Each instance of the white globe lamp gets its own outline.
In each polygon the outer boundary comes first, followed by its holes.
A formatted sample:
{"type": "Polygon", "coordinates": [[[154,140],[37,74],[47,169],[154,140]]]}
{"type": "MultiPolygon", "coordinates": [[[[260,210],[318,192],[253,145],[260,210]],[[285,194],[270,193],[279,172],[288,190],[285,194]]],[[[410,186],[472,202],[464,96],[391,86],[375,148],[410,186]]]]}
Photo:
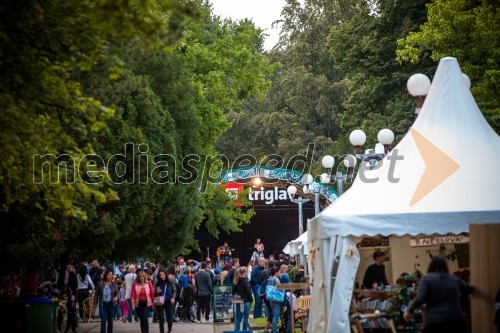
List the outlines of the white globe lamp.
{"type": "Polygon", "coordinates": [[[297,191],[297,188],[293,185],[292,185],[288,187],[287,190],[288,195],[292,198],[294,197],[297,191]]]}

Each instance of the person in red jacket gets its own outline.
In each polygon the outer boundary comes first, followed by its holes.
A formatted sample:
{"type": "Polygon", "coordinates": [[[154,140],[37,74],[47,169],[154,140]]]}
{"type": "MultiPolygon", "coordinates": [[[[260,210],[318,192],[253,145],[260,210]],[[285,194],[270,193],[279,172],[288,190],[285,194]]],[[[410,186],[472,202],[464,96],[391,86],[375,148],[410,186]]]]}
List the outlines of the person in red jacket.
{"type": "Polygon", "coordinates": [[[151,282],[147,281],[147,277],[145,271],[141,271],[137,273],[137,277],[131,293],[132,306],[132,310],[136,310],[139,317],[141,329],[141,333],[148,333],[149,331],[148,314],[149,316],[150,306],[154,312],[155,306],[153,303],[154,297],[154,288],[151,282]]]}

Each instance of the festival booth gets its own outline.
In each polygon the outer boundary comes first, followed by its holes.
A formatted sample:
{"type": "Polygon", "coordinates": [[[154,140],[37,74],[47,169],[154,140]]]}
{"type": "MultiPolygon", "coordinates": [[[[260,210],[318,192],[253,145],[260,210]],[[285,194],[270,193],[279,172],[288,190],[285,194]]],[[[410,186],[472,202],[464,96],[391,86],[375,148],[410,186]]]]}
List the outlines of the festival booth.
{"type": "Polygon", "coordinates": [[[306,257],[308,252],[307,243],[308,236],[306,231],[296,239],[288,243],[283,250],[284,253],[293,256],[299,256],[302,264],[303,262],[306,275],[308,275],[309,270],[307,266],[306,257]]]}
{"type": "Polygon", "coordinates": [[[500,275],[498,256],[500,245],[500,139],[483,117],[463,77],[457,59],[448,57],[441,60],[434,77],[430,90],[419,115],[412,127],[399,143],[373,170],[365,171],[365,179],[376,180],[372,182],[363,182],[358,175],[352,186],[347,192],[308,223],[308,242],[310,266],[312,270],[311,286],[312,302],[308,332],[346,333],[351,331],[349,311],[353,295],[354,283],[361,257],[354,238],[366,236],[416,237],[470,233],[470,258],[471,282],[485,297],[472,300],[472,332],[493,332],[494,298],[499,287],[500,275]]]}
{"type": "Polygon", "coordinates": [[[284,253],[289,255],[292,256],[299,255],[299,256],[303,255],[307,255],[307,231],[306,231],[296,239],[291,241],[287,244],[283,250],[284,253]]]}

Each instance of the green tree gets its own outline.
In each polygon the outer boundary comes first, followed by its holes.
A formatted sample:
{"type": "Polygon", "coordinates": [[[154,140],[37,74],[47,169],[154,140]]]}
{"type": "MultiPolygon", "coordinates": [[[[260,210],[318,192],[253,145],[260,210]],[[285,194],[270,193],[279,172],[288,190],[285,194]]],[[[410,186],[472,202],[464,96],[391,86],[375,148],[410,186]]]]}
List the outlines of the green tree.
{"type": "Polygon", "coordinates": [[[447,1],[435,0],[428,5],[427,22],[421,25],[420,29],[414,29],[398,41],[398,61],[416,63],[423,57],[430,53],[431,58],[436,61],[443,57],[450,56],[456,57],[462,69],[470,78],[472,83],[471,90],[480,108],[492,127],[498,132],[500,131],[500,97],[498,93],[500,86],[500,6],[497,1],[452,0],[447,1]]]}
{"type": "MultiPolygon", "coordinates": [[[[41,248],[49,249],[53,253],[64,248],[60,243],[62,233],[78,223],[89,219],[93,214],[88,204],[103,204],[117,199],[116,192],[106,183],[88,185],[78,174],[75,166],[85,155],[95,153],[89,140],[115,112],[89,95],[84,94],[78,78],[80,73],[90,71],[101,59],[112,58],[108,47],[114,42],[139,38],[156,47],[163,45],[163,37],[173,33],[169,25],[176,20],[179,12],[185,12],[183,3],[166,2],[162,5],[155,1],[28,1],[5,1],[0,7],[2,18],[0,25],[0,39],[2,46],[0,53],[0,102],[2,106],[0,140],[2,147],[2,158],[0,164],[0,175],[2,206],[2,220],[6,220],[5,228],[17,237],[8,232],[2,235],[2,252],[14,257],[28,259],[42,263],[50,260],[49,251],[42,253],[41,248]],[[60,156],[57,160],[49,158],[46,165],[55,170],[58,166],[65,178],[42,179],[43,168],[33,160],[38,154],[60,156]]],[[[83,165],[79,169],[83,175],[93,168],[83,165]]],[[[111,65],[106,71],[111,75],[115,68],[111,65]]]]}
{"type": "MultiPolygon", "coordinates": [[[[210,231],[216,234],[218,229],[237,231],[239,224],[248,222],[252,213],[243,211],[229,202],[225,192],[209,187],[205,195],[199,193],[199,181],[205,172],[201,164],[199,178],[185,184],[171,183],[157,184],[152,182],[145,166],[159,154],[171,154],[178,164],[163,165],[161,172],[169,171],[169,176],[190,176],[180,165],[183,157],[192,154],[200,155],[200,163],[209,155],[215,155],[214,143],[228,125],[226,113],[240,109],[243,101],[250,96],[260,96],[267,87],[271,67],[261,52],[262,32],[247,21],[237,23],[210,16],[210,7],[200,1],[166,1],[161,4],[155,1],[95,2],[27,1],[2,3],[0,11],[5,19],[0,23],[1,59],[0,100],[3,106],[0,139],[3,147],[0,180],[3,211],[0,216],[7,230],[0,236],[1,250],[8,255],[1,270],[31,261],[48,266],[54,259],[70,256],[89,257],[153,255],[159,258],[167,258],[197,247],[192,233],[206,217],[210,231]],[[64,155],[48,162],[53,168],[59,165],[70,176],[77,172],[68,155],[78,162],[84,155],[96,153],[104,159],[88,156],[76,182],[33,183],[32,156],[36,154],[64,155]],[[128,155],[108,173],[104,165],[114,154],[123,154],[126,142],[135,143],[136,159],[128,155]],[[218,211],[216,203],[226,202],[218,211]]],[[[40,178],[41,168],[33,175],[40,178]]]]}
{"type": "MultiPolygon", "coordinates": [[[[375,144],[376,134],[381,128],[391,128],[399,139],[405,133],[412,122],[413,101],[406,91],[406,81],[413,72],[415,66],[403,66],[397,62],[395,56],[397,39],[403,36],[423,22],[425,18],[425,1],[388,1],[382,0],[374,2],[360,2],[356,13],[343,23],[332,28],[329,38],[329,43],[332,57],[336,68],[342,76],[342,81],[348,89],[347,98],[343,101],[344,111],[340,116],[342,130],[348,133],[356,128],[361,128],[367,133],[368,145],[375,144]]],[[[428,73],[433,70],[434,64],[424,57],[418,64],[422,71],[428,73]]]]}

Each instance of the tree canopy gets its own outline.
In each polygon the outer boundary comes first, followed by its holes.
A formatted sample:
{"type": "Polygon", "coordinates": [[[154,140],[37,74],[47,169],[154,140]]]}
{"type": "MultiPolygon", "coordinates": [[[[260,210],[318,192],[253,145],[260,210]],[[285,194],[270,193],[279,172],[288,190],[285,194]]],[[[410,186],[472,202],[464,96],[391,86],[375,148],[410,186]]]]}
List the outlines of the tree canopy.
{"type": "Polygon", "coordinates": [[[406,80],[418,71],[432,77],[440,57],[456,56],[464,72],[471,78],[473,95],[495,131],[500,131],[499,86],[499,3],[487,0],[287,0],[277,24],[281,29],[280,42],[270,51],[263,50],[263,32],[249,20],[224,20],[212,14],[210,5],[204,0],[49,1],[25,0],[2,2],[0,29],[0,104],[0,143],[3,151],[0,161],[0,221],[4,231],[0,237],[0,250],[8,255],[1,270],[30,261],[43,265],[72,256],[83,258],[96,257],[131,258],[139,255],[165,259],[198,248],[193,230],[204,226],[216,237],[220,231],[235,232],[254,215],[243,192],[237,203],[214,183],[217,174],[233,165],[244,154],[255,156],[255,161],[283,168],[299,154],[313,156],[313,175],[322,174],[321,157],[326,154],[336,155],[339,166],[343,155],[353,153],[347,137],[353,129],[363,129],[367,135],[366,149],[375,145],[377,131],[390,127],[399,141],[414,121],[414,99],[406,92],[406,80]]]}
{"type": "Polygon", "coordinates": [[[427,20],[418,31],[412,31],[404,38],[398,40],[399,48],[397,54],[399,62],[417,63],[424,56],[430,53],[430,57],[436,61],[443,57],[450,56],[456,57],[464,73],[468,75],[471,80],[471,90],[481,110],[490,124],[496,131],[500,133],[500,97],[498,93],[500,89],[500,5],[497,1],[449,0],[451,1],[435,0],[428,5],[427,20]]]}
{"type": "Polygon", "coordinates": [[[4,232],[0,237],[1,250],[8,255],[2,270],[29,262],[44,265],[73,256],[84,259],[93,257],[127,259],[140,255],[163,259],[198,248],[192,232],[206,221],[209,230],[215,235],[221,230],[236,231],[242,223],[247,223],[254,212],[238,207],[225,193],[210,183],[200,193],[201,181],[209,175],[204,161],[211,161],[216,153],[214,142],[229,125],[226,114],[239,111],[247,97],[260,98],[268,87],[272,68],[262,51],[263,33],[249,21],[233,22],[212,15],[210,5],[201,1],[25,1],[7,1],[0,6],[3,19],[0,23],[1,55],[0,101],[3,107],[0,138],[3,149],[0,176],[2,207],[0,218],[4,232]]]}

